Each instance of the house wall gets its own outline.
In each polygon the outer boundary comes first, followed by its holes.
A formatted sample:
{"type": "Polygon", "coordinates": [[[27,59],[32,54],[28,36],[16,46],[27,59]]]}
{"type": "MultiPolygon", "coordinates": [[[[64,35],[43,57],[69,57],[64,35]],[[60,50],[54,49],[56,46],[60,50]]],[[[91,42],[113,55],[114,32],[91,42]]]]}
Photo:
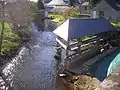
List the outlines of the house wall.
{"type": "Polygon", "coordinates": [[[117,11],[112,8],[105,0],[104,0],[100,3],[94,8],[93,9],[92,11],[96,11],[97,13],[97,17],[99,17],[99,12],[102,11],[104,12],[104,16],[106,19],[119,20],[120,20],[120,11],[117,11]]]}

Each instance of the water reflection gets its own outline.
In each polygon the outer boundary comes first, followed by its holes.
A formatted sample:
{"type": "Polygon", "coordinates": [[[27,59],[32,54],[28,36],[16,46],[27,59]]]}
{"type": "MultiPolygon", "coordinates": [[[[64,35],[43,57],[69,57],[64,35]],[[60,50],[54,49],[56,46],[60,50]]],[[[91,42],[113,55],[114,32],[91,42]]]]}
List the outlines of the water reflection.
{"type": "Polygon", "coordinates": [[[31,41],[25,45],[27,47],[23,47],[21,50],[21,51],[17,57],[15,58],[9,63],[5,66],[2,72],[2,79],[4,78],[4,80],[6,83],[7,84],[2,86],[4,86],[3,88],[5,89],[0,89],[1,90],[7,90],[8,87],[13,87],[9,90],[57,90],[57,83],[56,83],[58,79],[56,79],[57,77],[58,72],[58,68],[59,64],[58,65],[56,61],[54,58],[55,53],[55,49],[54,46],[56,45],[55,36],[50,32],[42,32],[38,33],[37,31],[34,31],[32,36],[33,36],[31,41]]]}

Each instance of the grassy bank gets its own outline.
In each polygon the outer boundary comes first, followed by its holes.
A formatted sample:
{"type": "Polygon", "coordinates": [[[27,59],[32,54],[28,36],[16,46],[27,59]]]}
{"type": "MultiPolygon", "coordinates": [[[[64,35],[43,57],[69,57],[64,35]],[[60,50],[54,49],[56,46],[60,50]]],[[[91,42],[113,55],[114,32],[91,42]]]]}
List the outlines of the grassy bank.
{"type": "MultiPolygon", "coordinates": [[[[5,23],[5,25],[4,29],[5,27],[4,31],[2,43],[2,47],[1,54],[3,56],[8,56],[12,55],[15,51],[13,51],[17,49],[17,48],[20,44],[20,38],[16,33],[12,31],[8,23],[5,23]]],[[[0,23],[0,28],[1,28],[1,24],[0,23]]],[[[0,30],[1,30],[1,29],[0,29],[0,30]]]]}

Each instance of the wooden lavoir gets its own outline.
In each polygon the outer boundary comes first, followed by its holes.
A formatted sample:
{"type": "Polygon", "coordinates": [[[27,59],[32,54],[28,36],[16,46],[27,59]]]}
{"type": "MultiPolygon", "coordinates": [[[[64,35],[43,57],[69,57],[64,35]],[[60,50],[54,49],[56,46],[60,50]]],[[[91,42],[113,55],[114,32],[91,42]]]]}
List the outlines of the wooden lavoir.
{"type": "MultiPolygon", "coordinates": [[[[83,66],[85,62],[87,62],[95,57],[100,55],[104,53],[108,53],[115,50],[112,50],[117,47],[119,47],[120,35],[118,31],[113,27],[112,26],[107,20],[103,19],[70,19],[72,20],[68,20],[60,26],[55,30],[54,31],[57,37],[56,38],[57,43],[58,43],[57,47],[60,47],[57,49],[59,53],[60,54],[62,51],[63,48],[65,51],[64,59],[62,59],[65,63],[65,69],[72,70],[71,68],[75,67],[74,66],[78,67],[82,67],[83,66]],[[86,39],[82,39],[86,36],[88,37],[86,39]]],[[[61,59],[61,55],[58,56],[60,56],[61,59]]],[[[95,60],[94,61],[95,63],[95,60]]]]}

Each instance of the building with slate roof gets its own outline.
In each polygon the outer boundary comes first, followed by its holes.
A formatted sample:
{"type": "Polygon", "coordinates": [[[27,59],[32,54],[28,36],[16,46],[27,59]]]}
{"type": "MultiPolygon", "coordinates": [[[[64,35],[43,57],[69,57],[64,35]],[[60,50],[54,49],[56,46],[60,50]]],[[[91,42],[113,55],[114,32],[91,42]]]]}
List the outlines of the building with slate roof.
{"type": "Polygon", "coordinates": [[[68,2],[66,2],[70,0],[65,0],[67,1],[63,0],[53,0],[45,5],[50,6],[67,6],[68,4],[68,2]]]}
{"type": "Polygon", "coordinates": [[[96,13],[97,17],[101,16],[101,15],[107,19],[110,20],[120,20],[120,0],[102,0],[98,5],[97,3],[96,7],[94,7],[92,11],[96,11],[96,13]]]}

